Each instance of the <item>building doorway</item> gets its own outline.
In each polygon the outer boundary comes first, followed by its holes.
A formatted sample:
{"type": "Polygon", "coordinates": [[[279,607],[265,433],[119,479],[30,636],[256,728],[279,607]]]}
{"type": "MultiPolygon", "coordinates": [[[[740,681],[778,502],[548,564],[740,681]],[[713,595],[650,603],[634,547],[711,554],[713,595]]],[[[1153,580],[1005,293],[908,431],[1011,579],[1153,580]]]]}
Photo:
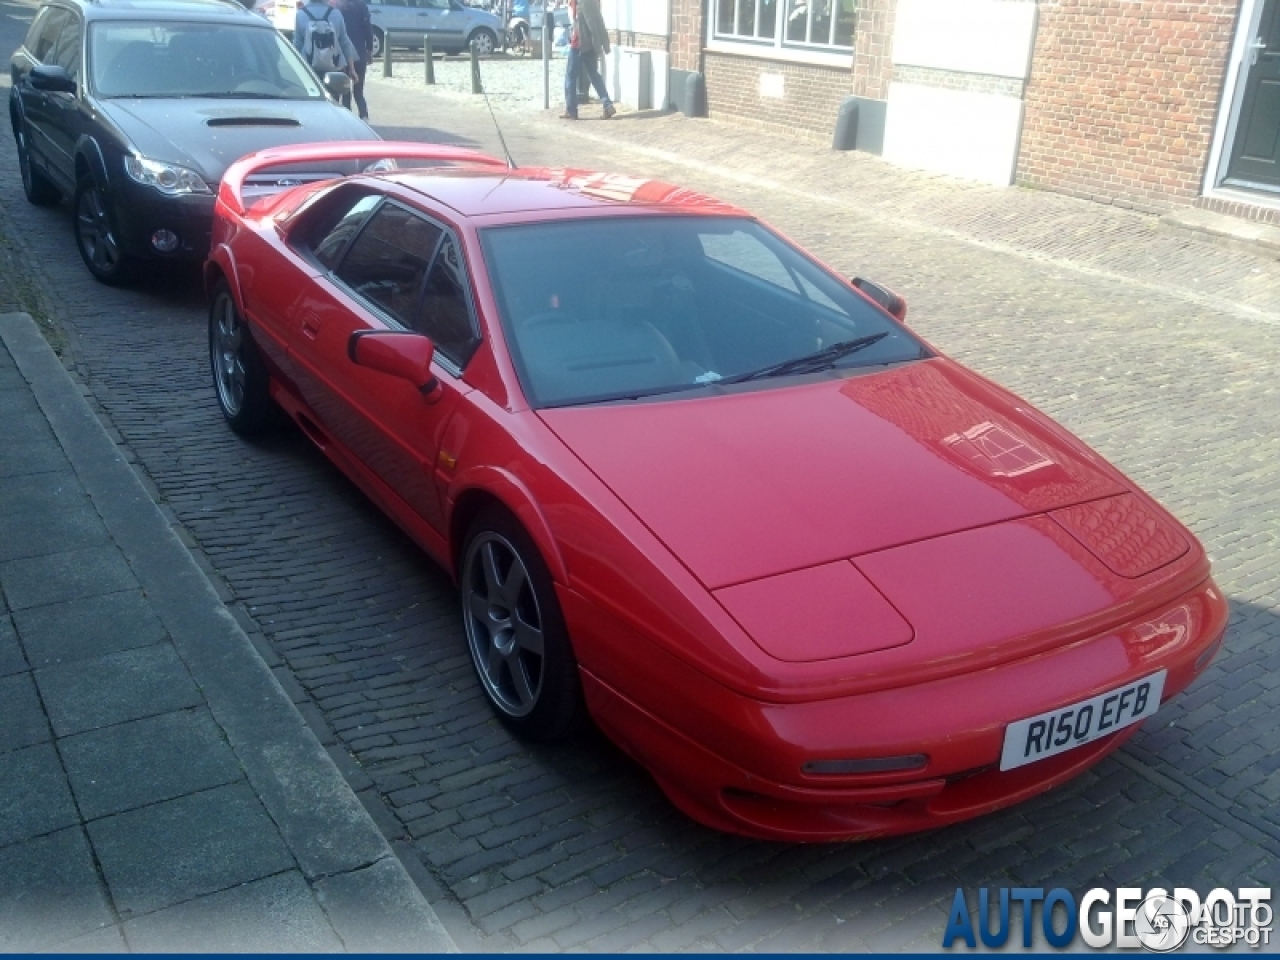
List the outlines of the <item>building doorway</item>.
{"type": "Polygon", "coordinates": [[[1240,109],[1231,143],[1223,185],[1263,190],[1280,194],[1280,0],[1262,0],[1262,9],[1256,32],[1246,48],[1242,69],[1244,73],[1240,109]]]}

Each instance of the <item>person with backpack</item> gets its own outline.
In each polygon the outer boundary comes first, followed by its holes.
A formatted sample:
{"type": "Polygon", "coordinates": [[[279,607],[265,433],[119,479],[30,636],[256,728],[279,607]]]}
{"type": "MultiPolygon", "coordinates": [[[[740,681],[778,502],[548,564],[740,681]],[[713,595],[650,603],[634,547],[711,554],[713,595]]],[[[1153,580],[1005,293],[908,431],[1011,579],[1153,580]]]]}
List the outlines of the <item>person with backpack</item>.
{"type": "Polygon", "coordinates": [[[356,59],[351,62],[352,92],[342,96],[342,105],[349,109],[354,95],[358,115],[362,119],[368,119],[368,111],[364,93],[364,84],[368,66],[372,59],[373,37],[370,11],[366,0],[330,0],[330,4],[340,12],[344,20],[348,36],[356,52],[356,59]]]}
{"type": "Polygon", "coordinates": [[[293,43],[319,77],[330,71],[339,71],[354,74],[351,64],[359,58],[348,35],[344,18],[341,12],[327,5],[326,0],[310,0],[307,4],[299,9],[296,16],[293,43]]]}

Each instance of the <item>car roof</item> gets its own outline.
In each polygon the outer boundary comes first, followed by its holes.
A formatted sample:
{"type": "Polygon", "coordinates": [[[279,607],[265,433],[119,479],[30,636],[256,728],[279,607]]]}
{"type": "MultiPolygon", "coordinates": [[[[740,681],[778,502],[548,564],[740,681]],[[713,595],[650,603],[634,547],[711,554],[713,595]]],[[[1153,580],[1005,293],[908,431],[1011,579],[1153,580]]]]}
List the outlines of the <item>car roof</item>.
{"type": "Polygon", "coordinates": [[[59,4],[78,8],[89,19],[149,20],[222,22],[233,20],[274,29],[267,21],[251,12],[235,0],[58,0],[59,4]]]}
{"type": "Polygon", "coordinates": [[[572,210],[608,209],[612,212],[679,212],[694,215],[751,216],[744,211],[696,191],[655,180],[620,174],[561,168],[520,168],[502,172],[486,169],[460,167],[402,171],[384,177],[446,205],[468,218],[490,217],[572,210]]]}

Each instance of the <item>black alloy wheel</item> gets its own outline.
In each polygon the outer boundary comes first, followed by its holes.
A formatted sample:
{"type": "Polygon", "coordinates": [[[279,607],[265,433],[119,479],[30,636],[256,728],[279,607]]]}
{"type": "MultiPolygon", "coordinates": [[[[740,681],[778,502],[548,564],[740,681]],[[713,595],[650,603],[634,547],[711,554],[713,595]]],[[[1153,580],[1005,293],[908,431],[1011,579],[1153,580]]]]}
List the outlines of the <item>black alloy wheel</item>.
{"type": "Polygon", "coordinates": [[[29,202],[37,206],[52,206],[61,201],[61,191],[41,172],[34,168],[29,155],[26,134],[20,121],[15,129],[15,135],[18,158],[24,193],[29,202]]]}
{"type": "Polygon", "coordinates": [[[74,226],[78,250],[89,271],[99,281],[109,285],[118,285],[127,279],[132,265],[121,246],[104,196],[91,175],[85,175],[77,185],[73,203],[75,215],[74,226]]]}

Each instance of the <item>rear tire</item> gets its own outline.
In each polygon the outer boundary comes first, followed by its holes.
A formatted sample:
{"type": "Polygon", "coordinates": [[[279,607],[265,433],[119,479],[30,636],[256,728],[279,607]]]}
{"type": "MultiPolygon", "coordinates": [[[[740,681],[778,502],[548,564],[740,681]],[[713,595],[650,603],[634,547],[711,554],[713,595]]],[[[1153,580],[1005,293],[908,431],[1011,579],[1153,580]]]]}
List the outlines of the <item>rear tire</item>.
{"type": "Polygon", "coordinates": [[[209,329],[209,351],[215,394],[220,409],[232,430],[243,435],[262,433],[276,423],[274,403],[270,398],[268,373],[250,333],[248,326],[240,315],[233,296],[225,281],[220,281],[215,288],[210,310],[209,329]]]}
{"type": "Polygon", "coordinates": [[[472,35],[469,42],[469,46],[482,56],[493,54],[497,50],[498,42],[497,35],[487,28],[478,28],[472,35]]]}
{"type": "Polygon", "coordinates": [[[539,743],[561,739],[579,726],[585,714],[578,668],[550,573],[531,537],[509,513],[496,507],[481,512],[473,521],[464,542],[459,584],[465,631],[473,663],[483,691],[501,722],[522,739],[539,743]]]}
{"type": "Polygon", "coordinates": [[[381,58],[382,54],[384,39],[384,32],[377,28],[372,28],[372,41],[371,56],[374,58],[381,58]]]}
{"type": "Polygon", "coordinates": [[[61,201],[61,191],[42,173],[33,167],[29,154],[25,132],[20,121],[15,127],[15,136],[21,176],[26,199],[32,204],[38,206],[54,206],[61,201]]]}

